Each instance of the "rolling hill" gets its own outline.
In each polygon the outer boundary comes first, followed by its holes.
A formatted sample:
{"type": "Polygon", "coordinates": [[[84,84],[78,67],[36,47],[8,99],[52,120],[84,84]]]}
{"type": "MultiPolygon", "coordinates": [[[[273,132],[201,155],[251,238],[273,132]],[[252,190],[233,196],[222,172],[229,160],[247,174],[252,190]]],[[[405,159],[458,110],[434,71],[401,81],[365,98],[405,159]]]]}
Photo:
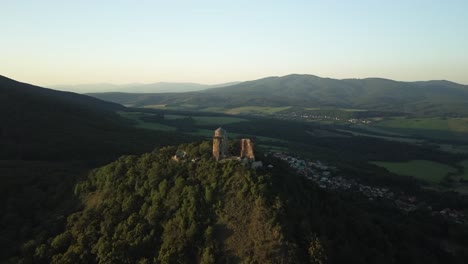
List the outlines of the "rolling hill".
{"type": "Polygon", "coordinates": [[[163,148],[140,156],[124,156],[109,164],[94,170],[74,187],[83,204],[78,210],[67,215],[67,222],[62,231],[50,237],[43,237],[27,244],[21,255],[22,263],[366,263],[463,263],[466,242],[448,251],[440,241],[450,238],[450,232],[463,231],[418,214],[409,216],[387,211],[383,205],[364,209],[356,206],[355,197],[330,193],[320,189],[316,184],[296,175],[284,162],[260,155],[265,163],[274,163],[274,169],[250,169],[236,161],[218,162],[211,159],[211,142],[163,148]],[[203,156],[196,162],[176,162],[170,158],[178,149],[203,156]]]}
{"type": "Polygon", "coordinates": [[[172,134],[135,128],[115,113],[126,109],[120,105],[99,100],[95,98],[73,93],[56,91],[20,82],[0,76],[0,256],[0,263],[22,263],[17,260],[5,261],[10,257],[18,254],[28,243],[46,234],[54,234],[62,229],[63,220],[60,216],[73,211],[77,205],[73,190],[76,180],[92,168],[106,163],[124,154],[136,154],[145,152],[170,142],[183,142],[182,137],[172,134]]]}
{"type": "Polygon", "coordinates": [[[146,84],[134,83],[118,85],[106,83],[92,84],[61,85],[55,85],[50,87],[58,90],[78,92],[81,93],[110,92],[144,93],[158,93],[179,92],[183,92],[198,91],[207,89],[211,88],[222,87],[233,85],[239,82],[233,82],[209,85],[208,84],[188,83],[166,82],[158,82],[156,83],[150,83],[146,84]]]}
{"type": "Polygon", "coordinates": [[[148,150],[167,136],[167,139],[174,137],[158,132],[151,132],[134,128],[115,113],[124,110],[124,106],[114,103],[106,102],[89,96],[57,91],[19,82],[5,77],[0,76],[0,113],[1,119],[0,130],[1,134],[0,143],[0,159],[45,160],[52,160],[77,159],[86,160],[90,158],[114,158],[120,154],[140,152],[144,150],[148,150]]]}
{"type": "Polygon", "coordinates": [[[438,115],[459,116],[468,116],[468,86],[445,81],[402,82],[378,78],[356,79],[337,79],[323,78],[311,75],[303,75],[293,74],[281,77],[269,77],[257,80],[244,82],[238,84],[225,87],[209,89],[203,91],[184,93],[146,94],[100,93],[90,95],[101,99],[137,107],[171,107],[198,110],[209,108],[219,108],[226,109],[247,106],[288,106],[320,108],[348,108],[395,112],[402,112],[412,114],[434,116],[438,115]]]}
{"type": "MultiPolygon", "coordinates": [[[[298,175],[283,162],[260,152],[257,158],[273,166],[253,170],[235,161],[217,162],[212,159],[211,142],[195,142],[174,147],[153,148],[164,145],[176,145],[183,141],[191,141],[191,137],[134,128],[118,116],[115,111],[126,111],[125,107],[86,96],[47,89],[0,77],[1,140],[0,144],[0,262],[5,263],[267,263],[379,263],[464,263],[466,252],[465,228],[450,225],[442,219],[428,217],[423,211],[408,215],[394,211],[393,206],[383,203],[375,206],[364,198],[345,193],[339,194],[320,189],[316,184],[298,175]],[[175,162],[170,158],[178,150],[186,151],[195,162],[175,162]],[[125,155],[103,167],[105,163],[123,154],[137,154],[145,151],[152,151],[139,156],[125,155]],[[440,241],[453,245],[449,250],[440,241]]],[[[264,121],[250,125],[241,124],[242,129],[264,133],[272,131],[264,121]]],[[[314,138],[323,142],[319,148],[330,149],[330,142],[314,138]]],[[[291,131],[292,125],[283,125],[281,130],[291,131]]],[[[304,138],[312,138],[307,133],[303,133],[304,138]]],[[[384,152],[396,152],[387,147],[384,152]]]]}

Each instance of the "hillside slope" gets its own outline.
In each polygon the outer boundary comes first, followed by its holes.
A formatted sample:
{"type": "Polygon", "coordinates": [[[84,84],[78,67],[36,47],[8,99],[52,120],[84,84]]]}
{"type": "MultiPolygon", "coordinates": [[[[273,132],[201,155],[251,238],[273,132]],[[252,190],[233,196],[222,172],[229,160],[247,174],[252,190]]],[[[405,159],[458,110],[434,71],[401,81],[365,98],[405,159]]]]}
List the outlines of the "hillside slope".
{"type": "MultiPolygon", "coordinates": [[[[189,139],[186,135],[183,139],[180,135],[134,128],[119,117],[114,111],[125,110],[124,106],[103,101],[87,96],[56,91],[18,82],[0,76],[0,263],[24,250],[37,238],[56,234],[60,229],[64,220],[60,216],[73,211],[77,204],[77,199],[73,197],[73,188],[77,179],[94,167],[107,163],[124,154],[137,154],[149,151],[155,147],[171,143],[177,144],[189,139]]],[[[18,263],[17,260],[6,263],[18,263]]]]}
{"type": "Polygon", "coordinates": [[[97,158],[115,158],[118,154],[139,152],[150,149],[165,138],[169,140],[175,136],[168,136],[158,132],[151,132],[134,129],[119,117],[115,112],[126,108],[121,105],[103,101],[92,97],[73,93],[57,91],[19,82],[0,76],[0,141],[0,159],[57,160],[75,159],[86,160],[90,157],[97,158]]]}
{"type": "Polygon", "coordinates": [[[402,112],[414,114],[429,115],[449,115],[453,116],[468,115],[468,86],[445,81],[403,82],[377,78],[357,79],[346,79],[340,80],[307,75],[294,74],[281,77],[270,77],[257,80],[244,82],[226,87],[210,89],[198,92],[175,94],[94,94],[90,94],[101,99],[133,106],[140,106],[163,105],[178,107],[191,106],[197,106],[201,109],[213,107],[224,108],[230,108],[246,106],[285,106],[346,108],[369,109],[380,111],[402,112]]]}
{"type": "Polygon", "coordinates": [[[30,244],[21,257],[25,261],[52,263],[345,263],[461,263],[459,258],[464,250],[449,252],[437,241],[448,239],[452,227],[442,228],[438,222],[432,223],[423,212],[418,216],[407,216],[378,207],[365,211],[355,206],[352,197],[344,197],[321,190],[314,184],[296,175],[281,161],[265,158],[263,162],[273,164],[275,168],[254,170],[248,169],[236,161],[220,163],[210,159],[210,142],[159,149],[141,156],[125,156],[110,164],[95,170],[74,189],[83,202],[82,209],[68,216],[65,230],[55,237],[39,239],[30,244]],[[198,162],[177,162],[170,159],[178,148],[201,158],[198,162]]]}

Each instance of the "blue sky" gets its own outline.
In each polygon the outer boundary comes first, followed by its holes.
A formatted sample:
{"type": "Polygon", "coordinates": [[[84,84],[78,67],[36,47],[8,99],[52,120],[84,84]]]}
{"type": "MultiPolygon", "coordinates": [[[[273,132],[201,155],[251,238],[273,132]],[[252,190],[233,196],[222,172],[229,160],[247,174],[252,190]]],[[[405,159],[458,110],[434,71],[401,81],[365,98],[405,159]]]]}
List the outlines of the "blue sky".
{"type": "Polygon", "coordinates": [[[348,78],[382,77],[405,81],[443,79],[468,84],[468,1],[445,0],[367,1],[336,0],[326,1],[219,1],[104,1],[48,1],[2,0],[0,7],[0,74],[22,81],[42,85],[90,83],[145,83],[162,81],[212,83],[249,80],[268,76],[295,73],[313,74],[325,77],[348,78]]]}

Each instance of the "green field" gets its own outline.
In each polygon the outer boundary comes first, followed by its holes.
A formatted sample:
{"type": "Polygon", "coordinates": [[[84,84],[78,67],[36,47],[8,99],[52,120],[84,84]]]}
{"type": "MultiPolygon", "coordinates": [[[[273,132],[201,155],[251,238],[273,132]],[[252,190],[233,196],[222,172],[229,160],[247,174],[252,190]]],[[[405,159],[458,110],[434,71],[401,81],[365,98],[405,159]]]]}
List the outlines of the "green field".
{"type": "Polygon", "coordinates": [[[454,168],[445,164],[424,160],[414,160],[407,162],[371,162],[374,164],[385,168],[391,172],[400,175],[407,176],[411,176],[425,181],[434,184],[438,184],[443,178],[447,173],[452,172],[454,173],[458,171],[454,168]]]}
{"type": "Polygon", "coordinates": [[[224,125],[228,124],[241,122],[245,121],[249,121],[248,120],[240,118],[234,117],[226,117],[208,116],[197,116],[192,118],[195,120],[196,125],[224,125]]]}
{"type": "Polygon", "coordinates": [[[463,179],[468,180],[468,160],[466,160],[464,161],[459,163],[459,165],[461,165],[464,169],[464,173],[461,175],[460,175],[463,179]]]}
{"type": "Polygon", "coordinates": [[[332,110],[348,112],[364,112],[369,110],[360,109],[344,108],[331,108],[321,107],[323,108],[317,107],[305,107],[304,110],[314,111],[321,110],[332,110]]]}
{"type": "Polygon", "coordinates": [[[375,123],[372,127],[386,130],[392,132],[410,135],[417,135],[425,137],[445,139],[448,140],[468,140],[468,118],[392,118],[390,119],[385,119],[375,123]]]}
{"type": "Polygon", "coordinates": [[[292,108],[290,106],[280,107],[270,107],[250,106],[246,106],[244,107],[239,107],[230,109],[225,111],[225,113],[232,114],[255,114],[253,113],[262,114],[272,114],[289,109],[290,108],[292,108]]]}
{"type": "MultiPolygon", "coordinates": [[[[216,116],[190,116],[190,117],[191,118],[195,121],[196,125],[223,125],[240,122],[247,121],[246,119],[234,117],[216,116]]],[[[189,116],[180,115],[166,115],[165,114],[164,119],[169,120],[181,119],[188,118],[189,116]]]]}
{"type": "Polygon", "coordinates": [[[166,104],[154,104],[152,105],[146,105],[142,107],[145,108],[151,108],[158,109],[162,109],[166,108],[166,104]]]}
{"type": "Polygon", "coordinates": [[[140,119],[140,117],[145,116],[149,116],[153,115],[149,113],[135,112],[118,112],[119,115],[123,117],[131,120],[135,122],[136,122],[135,127],[154,130],[169,131],[173,131],[178,130],[174,127],[169,126],[162,124],[160,124],[152,122],[146,122],[140,119]]]}
{"type": "Polygon", "coordinates": [[[462,133],[468,132],[468,118],[393,118],[384,120],[376,124],[377,126],[398,128],[417,129],[421,129],[449,131],[457,132],[462,133]]]}
{"type": "Polygon", "coordinates": [[[440,150],[452,153],[468,153],[468,145],[464,145],[456,144],[458,145],[448,144],[438,144],[440,149],[440,150]]]}

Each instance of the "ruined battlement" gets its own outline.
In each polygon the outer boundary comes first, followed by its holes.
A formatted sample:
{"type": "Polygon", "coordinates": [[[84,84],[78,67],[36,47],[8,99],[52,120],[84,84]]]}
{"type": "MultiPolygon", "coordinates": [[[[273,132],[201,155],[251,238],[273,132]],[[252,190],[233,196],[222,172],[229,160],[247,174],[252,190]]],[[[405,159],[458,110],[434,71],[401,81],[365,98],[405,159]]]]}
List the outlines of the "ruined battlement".
{"type": "Polygon", "coordinates": [[[245,158],[253,160],[255,159],[255,157],[253,149],[253,142],[249,139],[241,139],[241,148],[240,157],[241,159],[245,158]]]}
{"type": "MultiPolygon", "coordinates": [[[[213,156],[217,161],[228,158],[228,136],[227,131],[220,127],[214,131],[213,142],[213,156]]],[[[253,142],[249,139],[240,139],[240,147],[241,151],[239,156],[231,157],[233,158],[238,157],[236,158],[245,159],[251,161],[255,161],[255,157],[253,149],[253,142]]]]}

